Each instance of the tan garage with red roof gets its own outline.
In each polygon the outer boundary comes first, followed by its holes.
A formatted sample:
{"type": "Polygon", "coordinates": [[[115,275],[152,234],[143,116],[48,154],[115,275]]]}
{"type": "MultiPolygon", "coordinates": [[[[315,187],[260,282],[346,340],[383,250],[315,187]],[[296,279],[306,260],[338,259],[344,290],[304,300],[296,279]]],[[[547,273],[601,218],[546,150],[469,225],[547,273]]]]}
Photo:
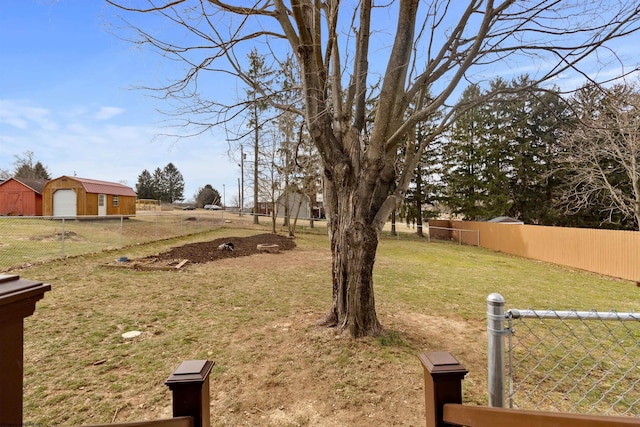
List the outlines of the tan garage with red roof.
{"type": "Polygon", "coordinates": [[[95,216],[123,215],[128,216],[135,215],[136,209],[135,204],[137,196],[133,189],[123,184],[76,177],[63,176],[49,181],[42,190],[43,202],[43,215],[58,217],[95,216]]]}

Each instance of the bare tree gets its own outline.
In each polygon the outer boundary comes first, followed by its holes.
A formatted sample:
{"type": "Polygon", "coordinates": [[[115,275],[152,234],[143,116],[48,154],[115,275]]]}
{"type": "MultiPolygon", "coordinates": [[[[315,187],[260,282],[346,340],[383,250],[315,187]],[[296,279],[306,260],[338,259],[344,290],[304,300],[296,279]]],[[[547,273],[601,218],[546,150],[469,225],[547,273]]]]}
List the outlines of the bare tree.
{"type": "MultiPolygon", "coordinates": [[[[320,323],[348,330],[353,337],[379,334],[382,329],[376,314],[373,281],[373,269],[380,233],[391,212],[401,203],[421,154],[431,141],[448,129],[454,120],[472,105],[461,103],[447,104],[462,83],[482,83],[500,71],[525,65],[538,70],[530,84],[539,86],[568,72],[597,75],[579,67],[597,53],[607,53],[607,42],[636,32],[640,18],[639,1],[583,0],[566,1],[552,0],[472,0],[465,2],[446,0],[402,0],[377,4],[370,0],[355,2],[296,0],[249,0],[231,3],[220,0],[143,0],[119,6],[128,12],[151,13],[172,23],[190,36],[162,39],[167,34],[136,27],[139,43],[148,44],[167,57],[183,61],[189,70],[163,89],[167,96],[183,99],[188,125],[214,126],[233,115],[229,106],[200,92],[205,75],[211,72],[233,74],[264,95],[269,90],[252,81],[237,59],[249,46],[262,45],[277,60],[292,52],[300,68],[304,99],[304,112],[308,130],[323,162],[324,199],[332,254],[333,299],[327,317],[320,323]],[[422,139],[413,156],[405,156],[403,168],[396,167],[398,148],[416,124],[445,109],[429,138],[422,139]],[[421,108],[407,113],[425,88],[433,95],[421,108]],[[373,123],[368,123],[367,99],[375,99],[373,123]],[[382,79],[374,95],[368,81],[382,79]]],[[[505,89],[495,89],[473,102],[483,102],[505,89]]],[[[274,107],[294,112],[295,106],[279,105],[269,96],[274,107]]]]}
{"type": "Polygon", "coordinates": [[[260,161],[262,165],[258,181],[259,187],[258,196],[265,206],[268,204],[268,212],[271,218],[271,230],[274,235],[277,231],[277,225],[278,199],[284,191],[284,173],[285,169],[283,164],[284,160],[280,149],[281,143],[278,138],[278,134],[277,129],[273,128],[263,132],[263,139],[260,150],[260,161]]]}
{"type": "Polygon", "coordinates": [[[33,179],[43,179],[47,180],[50,179],[50,175],[47,169],[40,161],[34,162],[35,156],[33,152],[27,150],[22,155],[14,155],[15,159],[13,176],[17,177],[33,179]]]}
{"type": "Polygon", "coordinates": [[[583,209],[599,206],[606,215],[605,220],[612,223],[617,216],[623,220],[631,218],[637,230],[640,223],[640,93],[636,87],[628,85],[616,85],[608,90],[591,86],[585,88],[577,94],[574,106],[577,122],[575,129],[560,140],[560,160],[567,171],[565,178],[565,202],[570,212],[578,212],[583,209]]]}

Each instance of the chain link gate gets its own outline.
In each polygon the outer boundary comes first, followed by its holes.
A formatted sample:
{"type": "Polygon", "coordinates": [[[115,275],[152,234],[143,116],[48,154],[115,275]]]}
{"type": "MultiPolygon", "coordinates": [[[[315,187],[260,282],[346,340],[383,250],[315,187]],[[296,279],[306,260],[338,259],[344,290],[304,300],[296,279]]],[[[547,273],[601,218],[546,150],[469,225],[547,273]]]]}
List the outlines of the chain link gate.
{"type": "Polygon", "coordinates": [[[491,294],[487,299],[488,308],[489,366],[489,393],[491,406],[504,406],[499,399],[491,396],[501,394],[505,396],[505,376],[509,378],[507,395],[510,408],[545,410],[591,414],[640,416],[640,313],[628,313],[587,311],[527,310],[512,309],[504,312],[504,299],[498,294],[491,294]]]}

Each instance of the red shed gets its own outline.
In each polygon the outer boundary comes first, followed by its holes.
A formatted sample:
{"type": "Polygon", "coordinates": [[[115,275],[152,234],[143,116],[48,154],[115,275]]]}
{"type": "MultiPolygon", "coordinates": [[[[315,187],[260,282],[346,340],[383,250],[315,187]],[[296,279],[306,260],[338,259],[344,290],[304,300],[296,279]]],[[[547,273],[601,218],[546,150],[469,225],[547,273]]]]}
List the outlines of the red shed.
{"type": "Polygon", "coordinates": [[[48,181],[43,179],[31,179],[18,177],[14,177],[0,183],[0,215],[33,216],[42,216],[43,209],[42,192],[45,185],[48,181]]]}

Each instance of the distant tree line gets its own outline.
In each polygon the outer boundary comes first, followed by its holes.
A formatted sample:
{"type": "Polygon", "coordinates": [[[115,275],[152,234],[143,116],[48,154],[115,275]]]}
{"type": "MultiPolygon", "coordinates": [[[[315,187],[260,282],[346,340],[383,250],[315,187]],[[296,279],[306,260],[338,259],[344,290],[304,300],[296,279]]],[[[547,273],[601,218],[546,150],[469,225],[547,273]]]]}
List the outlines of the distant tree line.
{"type": "Polygon", "coordinates": [[[486,220],[504,214],[531,224],[600,228],[637,229],[640,218],[640,93],[637,86],[620,84],[608,88],[592,85],[585,86],[569,97],[563,97],[556,88],[521,89],[532,83],[524,76],[510,82],[497,78],[485,90],[474,84],[463,90],[460,102],[472,105],[454,123],[449,132],[444,134],[422,154],[424,161],[419,163],[405,197],[405,204],[398,213],[408,222],[446,212],[470,220],[486,220]],[[476,102],[488,91],[500,94],[489,102],[476,102]],[[431,211],[421,213],[417,203],[431,205],[431,211]]]}
{"type": "MultiPolygon", "coordinates": [[[[575,227],[638,229],[640,218],[640,96],[637,85],[619,84],[608,88],[590,83],[567,97],[556,87],[538,87],[525,75],[510,81],[498,77],[485,86],[471,85],[464,89],[458,102],[464,109],[448,130],[435,139],[431,137],[447,108],[435,112],[408,133],[406,144],[400,144],[399,160],[419,155],[403,203],[391,216],[417,224],[417,233],[422,234],[422,220],[448,213],[467,220],[486,220],[499,216],[509,216],[530,224],[575,227]]],[[[265,64],[264,57],[253,50],[249,55],[249,73],[258,85],[247,90],[248,132],[243,136],[252,139],[254,160],[249,175],[253,175],[254,199],[270,203],[275,213],[277,195],[300,191],[312,198],[320,189],[320,163],[318,154],[309,143],[309,137],[296,116],[287,112],[270,115],[270,105],[262,95],[266,87],[277,88],[275,101],[304,110],[304,106],[295,103],[299,86],[298,70],[288,62],[276,74],[265,64]]],[[[430,102],[430,94],[425,89],[407,113],[423,108],[422,104],[430,102]]],[[[368,100],[366,109],[370,109],[374,101],[368,100]]],[[[372,108],[369,117],[376,114],[372,108]]]]}
{"type": "Polygon", "coordinates": [[[146,169],[138,176],[138,180],[136,186],[137,195],[139,199],[152,199],[167,203],[171,203],[184,200],[184,179],[182,175],[173,163],[169,163],[162,169],[158,167],[154,170],[153,174],[146,169]]]}
{"type": "Polygon", "coordinates": [[[45,166],[39,161],[35,161],[35,154],[31,151],[26,151],[21,155],[15,155],[14,167],[13,171],[0,170],[0,179],[7,179],[11,177],[33,179],[43,179],[47,180],[51,179],[49,172],[45,166]]]}

